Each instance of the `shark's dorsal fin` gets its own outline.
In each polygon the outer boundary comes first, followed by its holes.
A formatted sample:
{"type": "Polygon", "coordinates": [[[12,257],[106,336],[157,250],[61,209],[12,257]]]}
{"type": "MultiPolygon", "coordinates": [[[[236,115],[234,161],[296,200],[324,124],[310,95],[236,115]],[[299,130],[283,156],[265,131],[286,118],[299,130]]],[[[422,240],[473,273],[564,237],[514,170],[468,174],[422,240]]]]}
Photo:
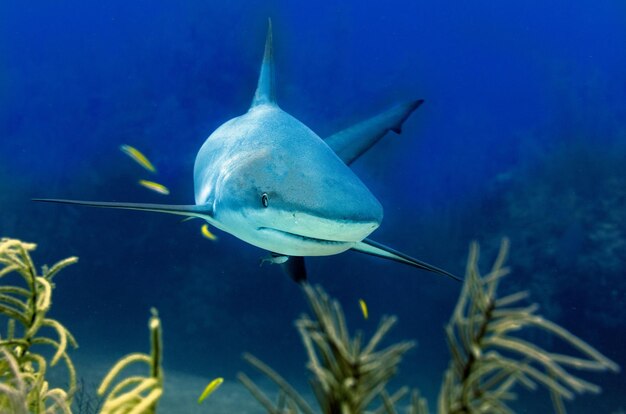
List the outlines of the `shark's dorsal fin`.
{"type": "Polygon", "coordinates": [[[257,88],[252,103],[251,108],[261,105],[276,105],[274,81],[274,67],[272,43],[272,27],[271,18],[268,21],[268,29],[266,39],[264,55],[260,71],[257,88]]]}

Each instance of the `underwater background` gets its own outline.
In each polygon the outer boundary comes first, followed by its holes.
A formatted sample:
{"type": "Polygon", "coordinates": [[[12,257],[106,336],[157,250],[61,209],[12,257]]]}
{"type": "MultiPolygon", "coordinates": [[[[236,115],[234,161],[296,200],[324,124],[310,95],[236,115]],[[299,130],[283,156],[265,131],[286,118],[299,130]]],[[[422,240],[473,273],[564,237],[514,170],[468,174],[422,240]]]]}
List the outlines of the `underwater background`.
{"type": "MultiPolygon", "coordinates": [[[[528,289],[544,314],[587,341],[624,368],[626,359],[626,3],[620,0],[593,2],[565,0],[513,2],[391,1],[297,2],[279,1],[28,1],[0,1],[0,236],[37,242],[36,263],[49,263],[74,254],[81,260],[57,278],[52,315],[70,329],[81,346],[73,354],[86,382],[98,382],[115,360],[130,352],[148,350],[148,309],[157,306],[164,326],[165,412],[262,412],[235,379],[237,371],[251,371],[240,355],[252,351],[304,392],[308,392],[305,351],[293,322],[308,307],[298,287],[275,266],[258,266],[264,252],[216,230],[217,242],[203,238],[198,221],[180,222],[179,217],[32,203],[36,197],[185,204],[193,203],[192,169],[196,152],[215,127],[247,110],[256,86],[268,17],[272,17],[279,105],[324,137],[402,101],[421,98],[426,101],[404,124],[402,135],[390,134],[351,166],[385,207],[385,220],[371,238],[462,276],[470,240],[480,241],[487,267],[504,235],[510,237],[512,274],[502,289],[528,289]],[[158,168],[156,179],[172,191],[167,197],[136,185],[150,175],[118,150],[124,143],[142,150],[158,168]],[[200,407],[194,402],[208,380],[222,376],[226,383],[200,407]]],[[[387,340],[413,339],[419,344],[404,360],[396,382],[417,387],[434,403],[449,356],[443,331],[459,294],[461,284],[389,261],[349,252],[340,255],[307,259],[309,278],[342,302],[350,327],[373,333],[382,314],[396,314],[400,321],[387,340]],[[358,306],[360,297],[368,303],[370,318],[365,321],[358,306]]],[[[580,396],[567,406],[571,413],[611,413],[626,409],[624,374],[604,374],[588,377],[603,387],[601,396],[580,396]]],[[[546,392],[522,392],[518,412],[548,412],[552,406],[546,392]]]]}

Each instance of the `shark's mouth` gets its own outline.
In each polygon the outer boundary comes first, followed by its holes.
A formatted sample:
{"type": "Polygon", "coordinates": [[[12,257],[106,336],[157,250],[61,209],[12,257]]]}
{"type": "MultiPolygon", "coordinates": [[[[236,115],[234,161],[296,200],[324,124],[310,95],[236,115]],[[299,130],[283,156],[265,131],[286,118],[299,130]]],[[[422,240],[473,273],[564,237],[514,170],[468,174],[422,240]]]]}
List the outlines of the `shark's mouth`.
{"type": "Polygon", "coordinates": [[[314,243],[320,244],[333,245],[343,245],[347,243],[354,243],[349,241],[340,241],[323,239],[315,238],[281,230],[275,228],[265,227],[259,227],[258,230],[261,231],[278,234],[284,237],[291,238],[295,240],[314,243]]]}

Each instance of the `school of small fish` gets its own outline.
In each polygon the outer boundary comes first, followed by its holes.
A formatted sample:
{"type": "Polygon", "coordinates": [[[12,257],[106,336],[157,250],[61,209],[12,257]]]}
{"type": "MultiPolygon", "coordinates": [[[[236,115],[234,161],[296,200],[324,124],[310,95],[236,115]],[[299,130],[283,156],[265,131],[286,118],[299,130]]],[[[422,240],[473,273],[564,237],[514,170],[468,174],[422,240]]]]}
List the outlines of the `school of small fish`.
{"type": "MultiPolygon", "coordinates": [[[[129,145],[124,144],[120,146],[120,151],[129,156],[134,161],[150,172],[156,174],[156,168],[144,154],[136,148],[129,145]]],[[[157,193],[165,195],[169,195],[170,191],[166,186],[155,181],[146,180],[142,180],[137,181],[141,186],[157,193]]],[[[203,236],[212,241],[217,241],[217,236],[209,231],[209,224],[204,224],[201,230],[203,236]]]]}
{"type": "MultiPolygon", "coordinates": [[[[134,147],[125,144],[120,146],[120,150],[145,169],[155,174],[157,171],[153,164],[149,160],[143,153],[134,147]]],[[[165,195],[169,195],[169,189],[163,185],[156,182],[142,179],[138,183],[144,187],[152,191],[165,195]]]]}
{"type": "MultiPolygon", "coordinates": [[[[145,155],[135,147],[124,144],[119,147],[121,151],[145,169],[155,174],[157,173],[157,169],[155,167],[145,155]]],[[[154,181],[141,179],[137,183],[145,188],[162,195],[169,195],[170,193],[169,189],[164,185],[154,181]]],[[[212,241],[216,241],[218,237],[210,231],[208,225],[204,224],[201,229],[201,232],[204,237],[212,241]]]]}

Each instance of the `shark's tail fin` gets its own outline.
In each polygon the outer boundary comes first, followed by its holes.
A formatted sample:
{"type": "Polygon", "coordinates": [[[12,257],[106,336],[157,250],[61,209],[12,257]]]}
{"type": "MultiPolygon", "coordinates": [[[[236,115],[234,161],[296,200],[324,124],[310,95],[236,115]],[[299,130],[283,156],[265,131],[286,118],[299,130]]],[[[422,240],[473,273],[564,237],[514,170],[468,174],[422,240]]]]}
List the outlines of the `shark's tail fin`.
{"type": "Polygon", "coordinates": [[[276,105],[274,81],[274,67],[272,41],[272,27],[271,18],[268,21],[268,29],[266,39],[264,55],[260,71],[257,88],[253,99],[251,107],[267,104],[272,105],[276,105]]]}

